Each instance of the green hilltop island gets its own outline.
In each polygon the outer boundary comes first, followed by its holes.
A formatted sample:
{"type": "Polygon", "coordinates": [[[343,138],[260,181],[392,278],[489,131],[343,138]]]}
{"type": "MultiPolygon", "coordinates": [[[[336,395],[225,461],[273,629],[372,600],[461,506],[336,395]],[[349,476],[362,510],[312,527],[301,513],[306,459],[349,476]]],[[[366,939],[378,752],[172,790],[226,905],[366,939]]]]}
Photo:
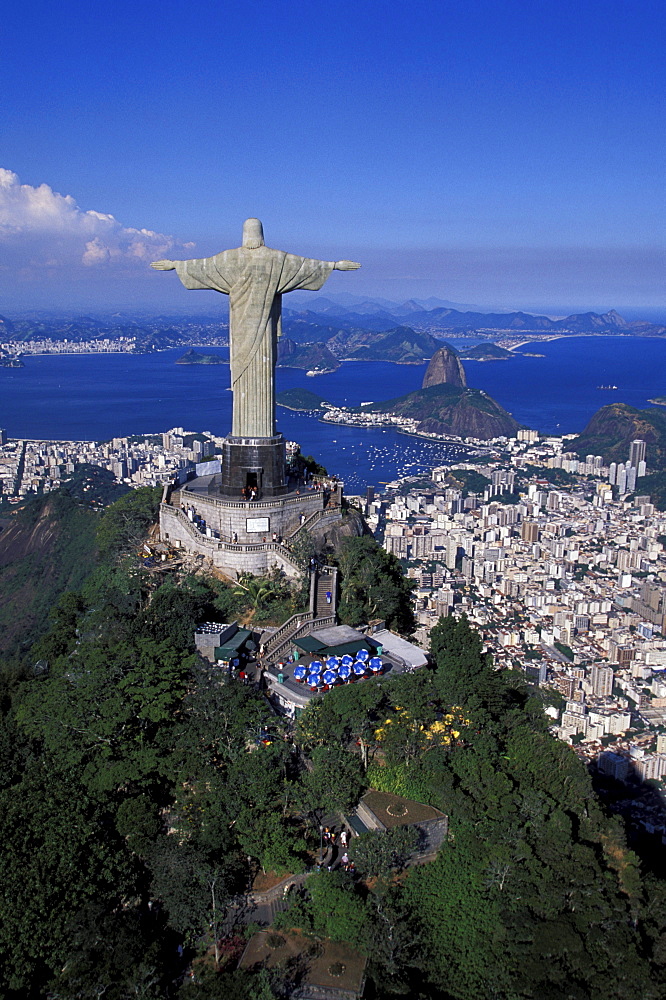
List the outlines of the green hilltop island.
{"type": "Polygon", "coordinates": [[[276,404],[285,408],[297,411],[308,412],[315,412],[331,406],[330,402],[311,390],[299,387],[295,387],[282,391],[276,395],[276,404]]]}
{"type": "Polygon", "coordinates": [[[222,357],[216,354],[202,354],[197,352],[192,348],[174,363],[181,365],[216,365],[228,363],[222,357]]]}

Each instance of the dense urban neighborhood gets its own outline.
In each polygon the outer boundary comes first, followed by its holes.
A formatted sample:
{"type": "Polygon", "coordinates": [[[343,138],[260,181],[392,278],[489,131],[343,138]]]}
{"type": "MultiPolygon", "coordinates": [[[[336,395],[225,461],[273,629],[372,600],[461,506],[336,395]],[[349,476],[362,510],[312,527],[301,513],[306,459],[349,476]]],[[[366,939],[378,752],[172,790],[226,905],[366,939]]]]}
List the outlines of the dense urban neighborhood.
{"type": "Polygon", "coordinates": [[[549,706],[556,734],[618,776],[627,775],[630,765],[644,778],[660,778],[666,771],[666,736],[658,738],[666,726],[666,639],[666,518],[635,485],[638,465],[645,471],[644,445],[637,443],[635,464],[621,469],[622,487],[610,485],[618,473],[591,455],[584,462],[566,451],[567,440],[552,437],[541,442],[533,432],[519,432],[519,438],[505,444],[508,461],[487,465],[476,464],[433,470],[433,484],[393,484],[394,491],[367,503],[369,522],[382,534],[384,548],[408,563],[407,575],[416,581],[417,639],[427,648],[429,632],[442,615],[463,614],[478,628],[497,667],[519,667],[539,685],[561,695],[561,711],[549,706]],[[465,491],[454,483],[466,473],[488,477],[479,493],[465,491]],[[565,471],[555,486],[553,470],[565,471]],[[627,493],[627,477],[635,493],[627,493]]]}

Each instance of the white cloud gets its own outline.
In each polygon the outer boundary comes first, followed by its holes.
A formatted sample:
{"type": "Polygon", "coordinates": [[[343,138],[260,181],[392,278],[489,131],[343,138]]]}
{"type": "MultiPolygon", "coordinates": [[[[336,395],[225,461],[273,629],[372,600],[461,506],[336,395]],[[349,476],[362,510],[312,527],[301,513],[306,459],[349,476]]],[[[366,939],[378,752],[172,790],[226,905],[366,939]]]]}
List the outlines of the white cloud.
{"type": "Polygon", "coordinates": [[[97,236],[93,240],[89,241],[85,244],[85,250],[82,257],[82,263],[88,266],[93,266],[97,264],[108,262],[110,258],[110,251],[97,236]]]}
{"type": "Polygon", "coordinates": [[[19,177],[9,169],[0,168],[0,268],[21,270],[25,275],[25,269],[81,266],[96,269],[110,267],[136,270],[137,265],[144,267],[149,262],[175,251],[176,256],[190,256],[194,244],[178,242],[174,237],[149,230],[124,227],[113,215],[80,209],[72,196],[59,194],[45,183],[36,187],[20,183],[19,177]]]}

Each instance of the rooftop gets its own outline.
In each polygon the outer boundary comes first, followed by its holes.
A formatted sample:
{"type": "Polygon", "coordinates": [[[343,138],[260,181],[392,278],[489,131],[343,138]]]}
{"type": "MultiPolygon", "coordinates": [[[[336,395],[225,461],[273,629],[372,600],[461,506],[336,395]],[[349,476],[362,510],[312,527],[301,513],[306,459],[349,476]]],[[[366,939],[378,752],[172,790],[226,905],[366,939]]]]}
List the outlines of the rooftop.
{"type": "Polygon", "coordinates": [[[393,794],[371,789],[362,797],[362,802],[387,829],[417,823],[421,823],[431,820],[444,818],[444,814],[431,806],[393,794]]]}
{"type": "MultiPolygon", "coordinates": [[[[372,658],[378,646],[382,647],[381,659],[382,663],[381,673],[366,672],[365,676],[357,676],[352,672],[345,683],[376,682],[378,676],[385,674],[396,675],[412,669],[426,662],[425,654],[406,640],[400,640],[411,654],[408,659],[401,646],[394,651],[384,646],[383,635],[376,632],[372,638],[345,624],[315,631],[292,643],[296,651],[293,662],[285,655],[284,659],[266,670],[265,675],[272,695],[276,696],[278,703],[298,708],[304,708],[312,698],[341,682],[341,678],[328,685],[323,683],[323,669],[319,688],[308,687],[307,675],[299,681],[294,676],[294,671],[301,667],[308,668],[313,661],[325,666],[324,661],[330,656],[352,655],[362,649],[366,649],[372,658]]],[[[401,638],[385,630],[386,634],[396,640],[401,638]]]]}
{"type": "Polygon", "coordinates": [[[326,939],[319,942],[294,931],[277,933],[269,931],[260,931],[250,939],[239,964],[240,968],[251,970],[260,967],[271,968],[298,957],[304,964],[304,974],[296,994],[305,1000],[310,997],[326,996],[326,1000],[352,1000],[362,995],[367,958],[347,944],[326,939]]]}

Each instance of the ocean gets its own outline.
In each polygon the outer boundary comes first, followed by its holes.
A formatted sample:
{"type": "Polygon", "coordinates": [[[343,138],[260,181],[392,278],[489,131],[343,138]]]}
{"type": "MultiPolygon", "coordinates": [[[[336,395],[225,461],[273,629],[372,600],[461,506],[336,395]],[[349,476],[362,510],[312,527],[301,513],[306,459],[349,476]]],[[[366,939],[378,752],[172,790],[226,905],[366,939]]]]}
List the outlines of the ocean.
{"type": "MultiPolygon", "coordinates": [[[[182,348],[147,355],[74,355],[28,356],[22,369],[0,368],[0,425],[13,438],[108,440],[112,437],[163,431],[175,426],[223,435],[230,430],[231,404],[228,366],[179,366],[174,363],[186,350],[182,348]]],[[[666,394],[666,339],[594,337],[562,339],[528,346],[545,357],[520,357],[510,361],[464,362],[468,383],[491,394],[521,423],[545,433],[560,434],[581,431],[595,410],[617,400],[641,408],[649,405],[649,397],[666,394]],[[617,391],[603,391],[598,385],[618,385],[617,391]]],[[[312,417],[278,407],[278,429],[345,481],[347,492],[378,486],[401,476],[420,473],[446,462],[449,456],[446,446],[405,436],[391,429],[365,429],[325,424],[312,417]]],[[[300,369],[277,368],[277,392],[292,387],[306,387],[334,403],[350,405],[393,398],[420,387],[427,365],[398,365],[389,363],[346,362],[334,373],[310,378],[300,369]]],[[[206,348],[206,352],[224,354],[222,349],[206,348]]],[[[452,340],[455,346],[472,342],[452,340]]]]}

